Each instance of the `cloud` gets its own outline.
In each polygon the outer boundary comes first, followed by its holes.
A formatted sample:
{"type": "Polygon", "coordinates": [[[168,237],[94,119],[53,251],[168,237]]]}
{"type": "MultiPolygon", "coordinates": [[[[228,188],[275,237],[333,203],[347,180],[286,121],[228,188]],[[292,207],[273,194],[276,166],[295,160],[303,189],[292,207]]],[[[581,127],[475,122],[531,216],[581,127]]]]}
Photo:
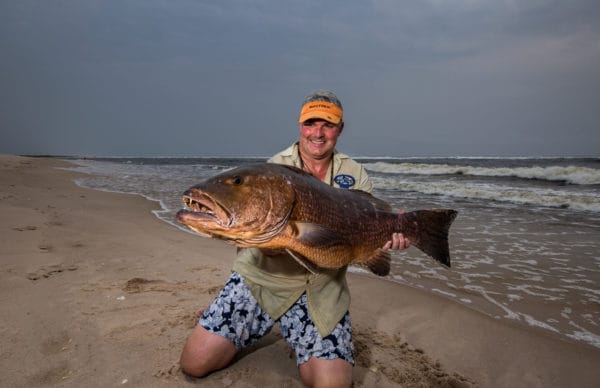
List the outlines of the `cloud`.
{"type": "Polygon", "coordinates": [[[204,1],[68,1],[48,2],[26,0],[0,3],[0,110],[3,152],[15,152],[106,153],[247,153],[270,154],[293,140],[298,106],[303,96],[315,87],[336,89],[347,109],[347,126],[342,145],[359,154],[444,152],[467,153],[482,150],[510,153],[517,147],[506,138],[522,139],[519,148],[541,151],[536,139],[546,132],[548,153],[557,153],[568,132],[580,134],[570,149],[586,154],[600,135],[594,134],[600,122],[597,103],[600,98],[600,24],[600,2],[583,0],[566,2],[553,0],[509,1],[307,1],[290,3],[270,0],[204,1]],[[405,150],[397,144],[410,144],[405,150]]]}

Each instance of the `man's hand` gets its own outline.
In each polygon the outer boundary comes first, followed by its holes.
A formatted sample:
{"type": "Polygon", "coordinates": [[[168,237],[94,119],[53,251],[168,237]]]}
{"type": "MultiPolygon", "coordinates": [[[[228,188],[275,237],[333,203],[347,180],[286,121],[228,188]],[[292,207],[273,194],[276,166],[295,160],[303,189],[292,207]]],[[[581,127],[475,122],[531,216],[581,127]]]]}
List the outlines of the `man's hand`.
{"type": "MultiPolygon", "coordinates": [[[[386,243],[382,249],[385,251],[392,249],[393,250],[404,250],[410,246],[410,241],[406,238],[400,233],[394,233],[391,240],[386,243]]],[[[405,210],[401,210],[397,213],[401,215],[405,213],[405,210]]]]}
{"type": "Polygon", "coordinates": [[[410,245],[410,241],[406,238],[400,233],[394,233],[392,236],[392,240],[388,241],[383,247],[382,249],[385,251],[392,249],[393,250],[402,250],[408,248],[410,245]]]}

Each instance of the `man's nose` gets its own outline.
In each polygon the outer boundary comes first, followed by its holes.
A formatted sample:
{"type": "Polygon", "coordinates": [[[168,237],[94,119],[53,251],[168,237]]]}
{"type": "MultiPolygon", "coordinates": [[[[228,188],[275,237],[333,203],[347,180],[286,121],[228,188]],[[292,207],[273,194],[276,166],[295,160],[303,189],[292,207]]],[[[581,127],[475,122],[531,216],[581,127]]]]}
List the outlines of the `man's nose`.
{"type": "Polygon", "coordinates": [[[315,134],[319,135],[320,137],[324,132],[325,124],[317,124],[315,127],[315,134]]]}

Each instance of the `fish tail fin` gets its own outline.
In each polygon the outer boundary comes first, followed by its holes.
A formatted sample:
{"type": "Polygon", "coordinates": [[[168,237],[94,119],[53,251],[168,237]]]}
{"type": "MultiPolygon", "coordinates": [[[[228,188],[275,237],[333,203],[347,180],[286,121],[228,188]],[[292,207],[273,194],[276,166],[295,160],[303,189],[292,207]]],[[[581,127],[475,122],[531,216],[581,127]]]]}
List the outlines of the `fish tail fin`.
{"type": "Polygon", "coordinates": [[[444,265],[450,267],[451,264],[449,251],[448,236],[449,229],[457,214],[456,210],[448,209],[435,209],[433,210],[419,210],[401,215],[400,218],[406,217],[402,222],[408,222],[407,229],[412,232],[406,234],[412,244],[444,265]]]}

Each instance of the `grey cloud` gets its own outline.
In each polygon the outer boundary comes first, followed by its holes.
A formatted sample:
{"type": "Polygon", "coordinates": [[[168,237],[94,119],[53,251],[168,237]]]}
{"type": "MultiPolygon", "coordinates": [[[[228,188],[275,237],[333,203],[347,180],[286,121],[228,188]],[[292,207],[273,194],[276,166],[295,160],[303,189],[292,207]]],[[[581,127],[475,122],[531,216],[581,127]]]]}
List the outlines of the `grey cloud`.
{"type": "Polygon", "coordinates": [[[491,154],[597,154],[600,88],[599,3],[592,1],[380,1],[288,2],[268,1],[63,1],[24,1],[0,3],[0,126],[0,152],[33,153],[154,154],[238,154],[269,155],[291,142],[297,134],[296,120],[301,98],[313,88],[335,89],[346,106],[347,127],[340,145],[349,152],[362,155],[491,154]]]}

